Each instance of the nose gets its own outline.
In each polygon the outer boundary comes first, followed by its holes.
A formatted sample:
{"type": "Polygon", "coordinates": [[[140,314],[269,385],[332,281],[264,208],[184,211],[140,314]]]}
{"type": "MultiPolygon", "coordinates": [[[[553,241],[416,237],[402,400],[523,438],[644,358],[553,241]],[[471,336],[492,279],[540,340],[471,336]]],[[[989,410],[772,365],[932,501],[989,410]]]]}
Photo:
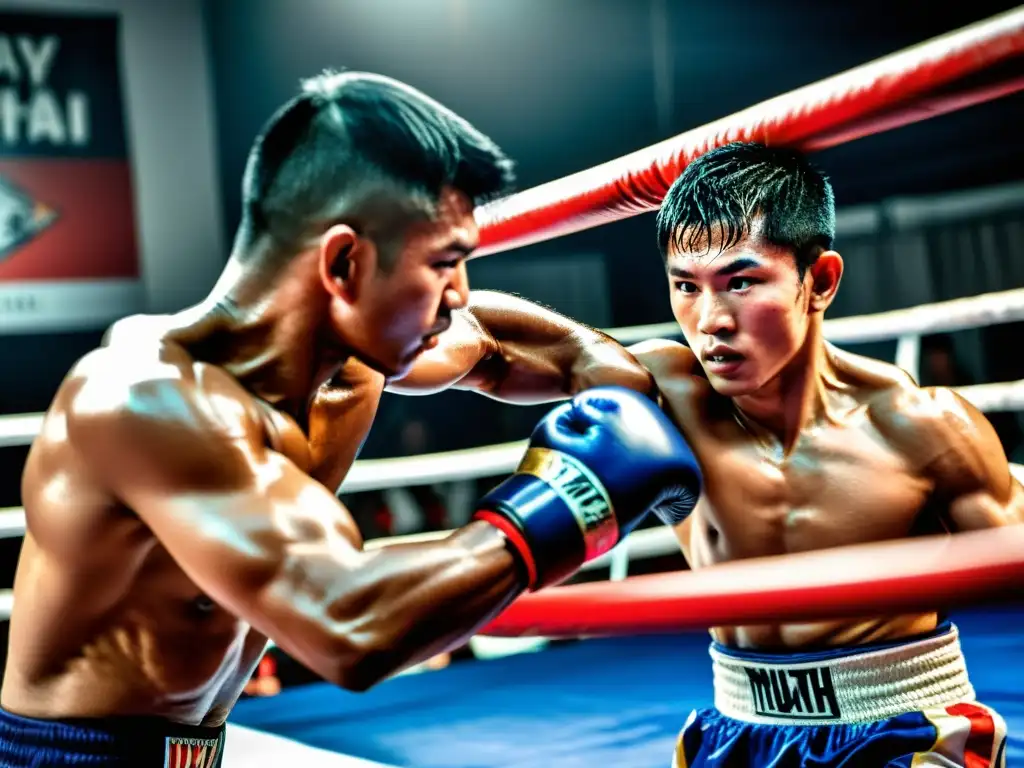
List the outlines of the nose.
{"type": "Polygon", "coordinates": [[[446,307],[450,309],[461,309],[468,305],[469,297],[469,282],[465,262],[461,261],[453,271],[449,285],[446,289],[444,297],[446,307]]]}
{"type": "Polygon", "coordinates": [[[725,300],[719,295],[706,291],[702,296],[697,329],[702,334],[709,336],[727,337],[735,332],[735,320],[725,300]]]}

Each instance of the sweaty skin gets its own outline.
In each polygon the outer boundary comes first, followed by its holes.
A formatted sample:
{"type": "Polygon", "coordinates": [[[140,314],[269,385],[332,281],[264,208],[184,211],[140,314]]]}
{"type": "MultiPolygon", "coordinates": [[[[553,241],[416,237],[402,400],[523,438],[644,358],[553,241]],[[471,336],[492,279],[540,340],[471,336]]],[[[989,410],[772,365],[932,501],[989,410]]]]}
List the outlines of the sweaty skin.
{"type": "MultiPolygon", "coordinates": [[[[675,532],[691,569],[735,560],[1020,523],[1024,517],[1024,491],[1012,475],[998,436],[983,415],[949,389],[923,389],[896,366],[843,351],[824,341],[823,316],[838,290],[844,266],[839,253],[824,249],[801,271],[791,248],[768,241],[759,214],[734,241],[725,237],[729,227],[713,225],[670,241],[665,262],[671,308],[687,345],[654,339],[629,349],[652,374],[664,408],[687,438],[701,466],[705,484],[697,506],[675,532]]],[[[939,616],[930,613],[793,624],[712,628],[713,638],[738,648],[777,650],[856,645],[914,635],[936,627],[939,616]]]]}
{"type": "MultiPolygon", "coordinates": [[[[27,531],[15,582],[8,662],[0,704],[10,711],[30,717],[57,718],[147,714],[195,725],[223,724],[263,653],[268,637],[325,679],[357,691],[467,639],[521,591],[521,579],[501,533],[485,523],[474,523],[439,541],[366,551],[354,522],[335,495],[373,421],[385,383],[384,376],[351,358],[313,398],[305,425],[251,394],[225,370],[200,360],[188,335],[165,328],[166,317],[122,320],[108,335],[106,345],[81,359],[62,384],[32,448],[22,481],[27,531]]],[[[453,385],[520,403],[559,400],[589,384],[589,371],[600,370],[605,379],[649,390],[651,377],[629,354],[603,336],[513,297],[483,292],[471,295],[470,308],[453,312],[452,324],[405,379],[433,391],[453,385]],[[485,330],[484,321],[505,333],[506,344],[485,330]]]]}
{"type": "MultiPolygon", "coordinates": [[[[687,437],[702,467],[705,483],[701,499],[690,517],[675,529],[689,566],[694,569],[734,560],[930,534],[986,528],[1021,522],[1024,505],[1024,491],[1011,474],[999,439],[983,415],[949,389],[921,389],[899,368],[825,345],[825,359],[818,376],[822,407],[787,451],[770,433],[742,416],[730,399],[717,394],[703,375],[696,355],[681,343],[654,340],[629,348],[654,376],[665,409],[687,437]]],[[[774,650],[854,645],[909,636],[935,628],[938,618],[935,613],[796,624],[713,628],[712,637],[733,647],[774,650]]]]}

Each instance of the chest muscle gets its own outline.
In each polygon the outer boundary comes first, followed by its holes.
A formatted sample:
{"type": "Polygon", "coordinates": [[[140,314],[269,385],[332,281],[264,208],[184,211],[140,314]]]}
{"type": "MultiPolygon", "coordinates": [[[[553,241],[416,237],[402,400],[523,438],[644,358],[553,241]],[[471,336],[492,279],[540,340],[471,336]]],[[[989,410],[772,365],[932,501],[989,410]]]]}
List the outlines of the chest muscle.
{"type": "Polygon", "coordinates": [[[784,458],[773,454],[771,450],[752,440],[736,439],[721,441],[718,450],[704,452],[705,489],[694,519],[695,534],[708,537],[704,551],[713,561],[803,551],[907,536],[926,503],[930,487],[905,460],[867,426],[822,428],[802,437],[795,450],[784,458]]]}

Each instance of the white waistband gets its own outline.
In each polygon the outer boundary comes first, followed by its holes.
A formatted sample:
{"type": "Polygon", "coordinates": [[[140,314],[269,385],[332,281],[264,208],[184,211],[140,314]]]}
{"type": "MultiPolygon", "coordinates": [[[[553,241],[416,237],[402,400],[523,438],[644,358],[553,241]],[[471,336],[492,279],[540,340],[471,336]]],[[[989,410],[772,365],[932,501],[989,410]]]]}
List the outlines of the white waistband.
{"type": "Polygon", "coordinates": [[[711,646],[716,708],[727,717],[750,722],[785,725],[847,723],[885,719],[905,712],[945,707],[958,702],[973,701],[976,695],[969,681],[956,627],[952,626],[949,631],[940,635],[885,648],[852,653],[840,657],[806,660],[807,654],[775,658],[739,652],[735,655],[720,646],[711,646]]]}

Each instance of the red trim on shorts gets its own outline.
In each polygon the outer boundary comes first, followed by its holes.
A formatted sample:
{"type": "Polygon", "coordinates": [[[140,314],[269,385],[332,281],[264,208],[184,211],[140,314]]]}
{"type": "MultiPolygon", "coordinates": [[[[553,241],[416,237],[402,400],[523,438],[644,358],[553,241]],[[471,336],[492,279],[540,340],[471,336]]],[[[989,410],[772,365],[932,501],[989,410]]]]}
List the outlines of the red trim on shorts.
{"type": "Polygon", "coordinates": [[[986,708],[970,703],[960,703],[946,708],[947,713],[954,716],[966,717],[970,723],[970,728],[964,749],[965,761],[965,768],[989,768],[995,743],[995,723],[993,717],[986,708]]]}
{"type": "Polygon", "coordinates": [[[528,583],[527,588],[532,589],[537,581],[537,567],[529,545],[519,529],[507,518],[490,510],[477,510],[473,518],[489,523],[501,531],[515,548],[520,556],[527,571],[528,583]]]}

